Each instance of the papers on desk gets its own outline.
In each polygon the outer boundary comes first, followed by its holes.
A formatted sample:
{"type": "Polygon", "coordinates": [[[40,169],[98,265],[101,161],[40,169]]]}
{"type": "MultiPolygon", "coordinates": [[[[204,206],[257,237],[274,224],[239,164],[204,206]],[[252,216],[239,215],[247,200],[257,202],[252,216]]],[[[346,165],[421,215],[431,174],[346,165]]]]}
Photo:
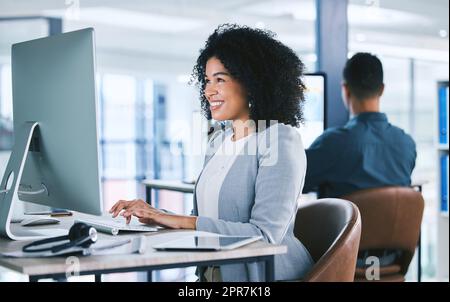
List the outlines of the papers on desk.
{"type": "Polygon", "coordinates": [[[52,253],[51,251],[35,252],[23,252],[22,250],[10,252],[4,252],[0,253],[0,256],[4,257],[23,258],[32,258],[51,257],[76,254],[81,256],[98,255],[109,255],[132,254],[137,253],[141,254],[145,253],[146,247],[146,238],[142,236],[125,239],[108,239],[100,240],[88,248],[76,247],[70,248],[57,253],[52,253]]]}

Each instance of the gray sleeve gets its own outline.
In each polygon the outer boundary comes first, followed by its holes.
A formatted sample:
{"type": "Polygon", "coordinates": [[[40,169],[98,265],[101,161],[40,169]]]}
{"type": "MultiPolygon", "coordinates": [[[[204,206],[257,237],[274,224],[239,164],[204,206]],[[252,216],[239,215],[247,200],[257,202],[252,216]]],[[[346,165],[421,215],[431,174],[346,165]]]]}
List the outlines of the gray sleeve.
{"type": "Polygon", "coordinates": [[[237,235],[250,236],[259,235],[263,236],[264,240],[271,243],[280,243],[284,236],[291,221],[295,215],[297,207],[297,200],[299,196],[303,185],[306,168],[306,158],[300,136],[294,129],[289,129],[290,131],[280,131],[285,129],[280,129],[278,139],[275,141],[271,139],[269,147],[261,153],[259,160],[259,166],[255,186],[255,200],[248,223],[236,222],[232,222],[200,216],[197,220],[197,230],[205,231],[227,235],[237,235]]]}

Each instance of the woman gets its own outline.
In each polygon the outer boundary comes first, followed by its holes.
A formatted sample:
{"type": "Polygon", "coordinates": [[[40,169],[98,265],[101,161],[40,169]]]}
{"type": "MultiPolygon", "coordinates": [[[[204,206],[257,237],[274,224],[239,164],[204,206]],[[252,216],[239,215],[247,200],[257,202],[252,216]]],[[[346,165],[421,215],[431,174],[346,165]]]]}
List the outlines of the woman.
{"type": "MultiPolygon", "coordinates": [[[[302,191],[306,167],[306,158],[300,135],[296,129],[302,121],[302,107],[304,87],[302,80],[304,65],[292,50],[273,38],[272,32],[226,24],[218,27],[208,39],[198,58],[192,74],[200,90],[202,110],[207,117],[219,121],[232,121],[232,128],[216,131],[209,142],[204,168],[197,182],[194,197],[194,208],[192,216],[175,215],[152,207],[142,200],[120,201],[110,209],[115,218],[123,209],[122,215],[129,221],[135,215],[142,222],[178,229],[191,229],[229,235],[259,235],[268,243],[287,245],[288,253],[275,257],[275,276],[277,280],[290,280],[302,278],[314,264],[307,250],[293,234],[298,199],[302,191]]],[[[204,275],[208,281],[264,281],[262,263],[226,265],[207,269],[204,275]]]]}

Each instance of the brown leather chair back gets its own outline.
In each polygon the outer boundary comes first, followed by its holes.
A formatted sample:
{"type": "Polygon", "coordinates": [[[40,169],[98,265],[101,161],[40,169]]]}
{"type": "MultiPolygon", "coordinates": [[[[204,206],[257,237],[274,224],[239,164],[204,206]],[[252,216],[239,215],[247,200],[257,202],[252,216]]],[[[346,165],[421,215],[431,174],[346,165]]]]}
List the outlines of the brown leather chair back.
{"type": "Polygon", "coordinates": [[[320,199],[313,202],[309,202],[301,206],[297,212],[294,230],[295,236],[303,243],[310,253],[313,259],[316,263],[303,281],[318,282],[353,281],[354,277],[358,250],[361,232],[361,221],[358,209],[355,205],[348,201],[340,199],[320,199]]]}
{"type": "Polygon", "coordinates": [[[361,213],[362,221],[362,233],[361,237],[360,250],[379,249],[397,249],[403,251],[399,264],[403,275],[406,273],[415,251],[418,242],[424,206],[424,201],[421,193],[409,187],[385,187],[358,191],[341,198],[351,201],[357,205],[361,213]]]}

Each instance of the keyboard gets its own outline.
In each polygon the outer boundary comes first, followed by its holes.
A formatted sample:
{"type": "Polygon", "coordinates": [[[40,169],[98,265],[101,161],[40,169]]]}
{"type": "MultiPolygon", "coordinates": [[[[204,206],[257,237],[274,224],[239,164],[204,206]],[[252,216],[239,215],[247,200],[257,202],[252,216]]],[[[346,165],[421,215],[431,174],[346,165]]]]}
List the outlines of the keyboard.
{"type": "Polygon", "coordinates": [[[134,219],[131,220],[130,224],[127,225],[125,220],[123,217],[119,217],[113,218],[109,216],[93,216],[91,217],[87,217],[77,218],[75,222],[80,222],[88,224],[94,227],[98,231],[110,234],[115,235],[119,234],[119,232],[155,232],[163,228],[162,227],[143,224],[134,219]]]}

